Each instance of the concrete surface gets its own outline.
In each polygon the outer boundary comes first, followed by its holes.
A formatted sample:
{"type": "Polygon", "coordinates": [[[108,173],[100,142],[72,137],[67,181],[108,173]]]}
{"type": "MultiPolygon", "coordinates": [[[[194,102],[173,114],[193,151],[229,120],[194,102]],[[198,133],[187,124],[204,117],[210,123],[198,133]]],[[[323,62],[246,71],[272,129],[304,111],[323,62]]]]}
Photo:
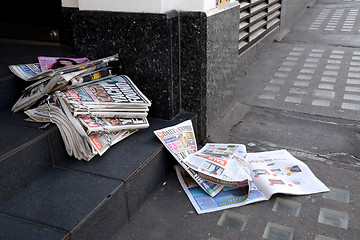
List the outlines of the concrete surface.
{"type": "MultiPolygon", "coordinates": [[[[238,119],[238,125],[223,127],[229,134],[219,135],[218,141],[246,144],[248,152],[254,152],[287,148],[294,156],[306,163],[318,178],[331,189],[330,193],[299,196],[275,195],[268,201],[208,214],[198,215],[187,198],[174,174],[172,174],[144,205],[131,222],[124,227],[117,239],[253,239],[317,239],[360,239],[359,220],[360,195],[359,184],[360,151],[359,147],[360,135],[360,60],[358,15],[360,15],[360,2],[355,0],[351,1],[320,0],[313,7],[306,10],[282,41],[273,43],[268,50],[239,81],[241,88],[238,98],[239,104],[245,105],[247,114],[238,119]],[[296,207],[296,214],[279,210],[278,206],[287,203],[296,207]],[[229,221],[218,221],[225,218],[229,221]]],[[[230,109],[227,118],[232,118],[234,109],[230,109]]]]}

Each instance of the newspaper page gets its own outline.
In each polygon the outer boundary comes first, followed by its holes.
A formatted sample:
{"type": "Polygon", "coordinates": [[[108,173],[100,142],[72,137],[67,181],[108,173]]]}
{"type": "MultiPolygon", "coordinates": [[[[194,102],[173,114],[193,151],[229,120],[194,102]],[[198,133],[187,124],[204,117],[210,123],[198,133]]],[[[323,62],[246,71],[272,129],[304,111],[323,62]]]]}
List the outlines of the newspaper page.
{"type": "Polygon", "coordinates": [[[46,78],[45,82],[41,80],[37,83],[27,87],[12,108],[13,111],[16,112],[22,110],[26,110],[39,100],[48,94],[52,93],[58,89],[66,86],[68,81],[74,77],[86,71],[86,69],[79,71],[55,76],[51,78],[46,78]]]}
{"type": "Polygon", "coordinates": [[[69,120],[61,110],[54,104],[43,104],[36,108],[25,111],[26,114],[32,119],[39,122],[51,122],[56,124],[59,130],[61,135],[67,152],[69,156],[73,156],[81,161],[83,159],[87,161],[91,160],[96,154],[95,147],[90,145],[92,144],[87,137],[82,137],[73,126],[69,120]]]}
{"type": "Polygon", "coordinates": [[[242,206],[248,204],[267,200],[250,180],[248,187],[233,187],[225,186],[220,193],[213,197],[210,196],[202,189],[199,186],[187,173],[180,165],[175,166],[177,176],[181,185],[195,209],[198,214],[207,213],[242,206]]]}
{"type": "Polygon", "coordinates": [[[295,195],[300,195],[311,194],[330,191],[312,172],[307,165],[294,157],[286,150],[278,150],[276,151],[254,153],[248,153],[248,160],[252,178],[255,184],[261,191],[264,196],[268,199],[275,193],[279,193],[295,195]]]}
{"type": "Polygon", "coordinates": [[[136,132],[137,130],[113,132],[107,133],[101,133],[88,136],[82,137],[80,135],[62,110],[54,104],[43,104],[36,108],[28,110],[25,113],[31,118],[38,122],[52,122],[56,124],[59,130],[62,137],[68,154],[78,159],[83,160],[89,161],[97,154],[101,156],[112,146],[117,143],[136,132]],[[88,146],[92,148],[86,147],[88,146]]]}
{"type": "Polygon", "coordinates": [[[188,120],[174,126],[154,131],[154,133],[175,158],[179,163],[204,191],[212,197],[216,196],[220,192],[224,185],[215,184],[205,181],[200,177],[199,177],[195,171],[190,168],[185,164],[184,159],[191,154],[197,151],[197,146],[193,128],[191,120],[188,120]]]}
{"type": "Polygon", "coordinates": [[[135,85],[128,77],[124,75],[120,75],[103,80],[92,82],[84,86],[63,92],[65,101],[70,105],[73,105],[73,109],[80,108],[91,109],[99,106],[111,108],[119,107],[126,108],[146,108],[151,106],[151,102],[135,85]]]}
{"type": "Polygon", "coordinates": [[[71,88],[77,87],[89,82],[101,79],[102,78],[108,77],[112,75],[111,72],[111,68],[105,68],[103,69],[102,69],[88,73],[86,73],[72,79],[71,80],[70,85],[71,83],[71,88]]]}
{"type": "Polygon", "coordinates": [[[55,69],[37,72],[38,70],[35,69],[35,65],[40,68],[40,64],[26,64],[14,65],[10,65],[9,68],[14,74],[26,81],[34,81],[39,80],[46,77],[52,77],[58,75],[65,74],[71,72],[77,71],[92,67],[95,67],[95,69],[100,69],[96,66],[101,66],[110,62],[119,60],[118,54],[107,57],[74,65],[70,65],[55,69]],[[36,75],[33,74],[36,73],[36,75]]]}
{"type": "Polygon", "coordinates": [[[184,162],[194,170],[197,171],[199,176],[216,183],[229,186],[248,186],[248,180],[251,180],[250,172],[248,163],[246,159],[247,154],[245,145],[241,144],[210,144],[208,143],[200,150],[184,159],[184,162]]]}
{"type": "Polygon", "coordinates": [[[149,112],[139,111],[141,112],[135,111],[113,111],[107,110],[109,111],[93,111],[89,112],[79,111],[74,111],[73,114],[76,117],[89,117],[93,116],[100,117],[121,118],[143,118],[147,117],[148,113],[149,112]]]}
{"type": "Polygon", "coordinates": [[[32,63],[28,64],[12,65],[9,66],[10,71],[17,76],[22,79],[26,81],[34,77],[38,74],[41,73],[41,68],[39,63],[32,63]]]}
{"type": "Polygon", "coordinates": [[[39,56],[38,55],[38,60],[42,71],[50,70],[72,65],[76,65],[80,63],[83,63],[89,61],[89,59],[85,57],[81,58],[77,58],[59,57],[39,56]]]}
{"type": "Polygon", "coordinates": [[[146,118],[115,118],[105,117],[101,118],[81,117],[76,118],[78,119],[88,134],[91,134],[101,132],[116,132],[122,130],[126,130],[143,129],[149,127],[149,124],[146,118]]]}

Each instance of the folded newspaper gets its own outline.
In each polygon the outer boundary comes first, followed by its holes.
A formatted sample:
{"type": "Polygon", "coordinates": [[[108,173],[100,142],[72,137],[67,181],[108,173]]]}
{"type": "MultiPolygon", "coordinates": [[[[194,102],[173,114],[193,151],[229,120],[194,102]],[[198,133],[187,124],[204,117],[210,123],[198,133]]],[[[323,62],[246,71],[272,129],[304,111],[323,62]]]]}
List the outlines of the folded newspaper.
{"type": "Polygon", "coordinates": [[[68,154],[80,160],[90,160],[97,155],[103,155],[110,147],[138,130],[149,126],[147,116],[151,102],[137,87],[130,78],[124,75],[120,76],[112,75],[111,69],[108,65],[109,62],[118,60],[118,56],[114,55],[106,58],[90,61],[86,58],[38,57],[40,63],[12,66],[8,66],[16,75],[27,81],[36,81],[26,88],[22,95],[13,107],[12,111],[27,110],[25,112],[32,121],[55,123],[59,129],[68,154]],[[40,103],[38,107],[28,109],[36,103],[40,103]]]}
{"type": "Polygon", "coordinates": [[[101,156],[113,145],[124,139],[134,133],[137,130],[130,131],[126,130],[115,132],[104,133],[91,135],[86,134],[79,124],[76,124],[76,119],[70,119],[56,104],[52,103],[50,104],[43,104],[36,108],[25,111],[26,114],[33,120],[39,122],[51,122],[56,124],[60,132],[68,154],[70,156],[74,156],[76,159],[89,161],[98,154],[101,156]]]}
{"type": "Polygon", "coordinates": [[[205,192],[212,197],[216,196],[221,190],[224,186],[219,184],[215,184],[200,177],[197,172],[190,168],[184,161],[185,158],[191,154],[197,151],[197,145],[191,119],[184,122],[174,126],[154,131],[154,133],[175,158],[181,166],[202,189],[205,192]]]}
{"type": "Polygon", "coordinates": [[[197,171],[199,176],[212,182],[228,186],[247,186],[249,180],[251,180],[250,172],[248,163],[246,159],[246,147],[241,144],[206,144],[201,150],[191,155],[184,159],[185,163],[194,170],[197,171]]]}
{"type": "MultiPolygon", "coordinates": [[[[154,132],[181,165],[175,167],[178,178],[182,187],[196,210],[199,214],[221,210],[267,200],[274,194],[278,193],[294,195],[303,195],[330,191],[312,172],[307,165],[294,157],[286,150],[273,151],[256,153],[246,153],[246,147],[241,144],[207,144],[199,151],[195,151],[194,147],[191,152],[187,147],[186,143],[181,136],[192,136],[190,140],[195,140],[194,132],[192,128],[191,121],[187,121],[174,126],[155,131],[154,132]],[[207,183],[207,186],[216,187],[217,191],[210,194],[208,190],[204,187],[203,183],[207,183]]],[[[196,147],[196,142],[192,144],[196,147]]]]}

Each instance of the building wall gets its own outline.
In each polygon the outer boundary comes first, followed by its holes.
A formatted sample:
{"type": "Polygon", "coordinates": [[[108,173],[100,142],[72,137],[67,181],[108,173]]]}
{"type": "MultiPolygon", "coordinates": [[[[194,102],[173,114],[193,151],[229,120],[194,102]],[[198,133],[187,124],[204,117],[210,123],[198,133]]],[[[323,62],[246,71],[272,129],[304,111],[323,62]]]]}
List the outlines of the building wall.
{"type": "MultiPolygon", "coordinates": [[[[174,10],[181,11],[194,11],[205,12],[216,7],[217,3],[217,0],[133,0],[129,1],[113,0],[62,0],[63,7],[77,7],[81,10],[99,10],[108,11],[131,12],[161,13],[163,13],[174,10]]],[[[238,0],[222,0],[222,2],[233,2],[238,0]]]]}
{"type": "Polygon", "coordinates": [[[303,12],[307,7],[307,6],[311,6],[317,0],[282,0],[282,5],[281,26],[281,30],[282,34],[285,34],[288,30],[289,28],[295,21],[303,12]]]}

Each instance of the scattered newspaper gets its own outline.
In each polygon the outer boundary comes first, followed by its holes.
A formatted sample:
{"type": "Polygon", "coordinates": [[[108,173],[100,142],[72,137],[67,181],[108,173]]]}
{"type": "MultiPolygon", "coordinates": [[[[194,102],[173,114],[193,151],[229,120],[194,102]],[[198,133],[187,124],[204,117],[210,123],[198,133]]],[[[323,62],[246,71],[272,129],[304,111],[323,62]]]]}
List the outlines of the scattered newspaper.
{"type": "Polygon", "coordinates": [[[198,175],[212,182],[228,186],[248,186],[248,180],[251,180],[250,172],[248,163],[246,159],[247,154],[245,145],[241,144],[218,144],[208,143],[200,150],[184,159],[185,163],[194,170],[198,172],[198,175]]]}
{"type": "Polygon", "coordinates": [[[199,214],[221,210],[228,208],[242,206],[248,204],[270,199],[273,194],[279,193],[293,195],[303,195],[312,194],[330,191],[312,172],[307,165],[294,157],[286,150],[253,153],[248,153],[248,160],[252,179],[249,183],[248,188],[240,187],[230,187],[226,186],[216,197],[212,198],[208,195],[186,175],[185,171],[178,166],[176,168],[177,175],[181,185],[196,210],[199,214]]]}
{"type": "Polygon", "coordinates": [[[221,192],[214,197],[210,196],[204,191],[199,186],[187,173],[181,166],[177,165],[175,168],[177,176],[181,185],[195,209],[198,214],[200,214],[223,210],[230,208],[243,206],[247,204],[263,201],[267,200],[261,193],[257,187],[250,181],[248,187],[234,187],[224,186],[221,192]]]}
{"type": "Polygon", "coordinates": [[[214,184],[208,181],[203,180],[202,178],[198,176],[197,172],[192,169],[185,164],[184,159],[191,154],[197,151],[197,145],[192,124],[191,120],[188,120],[177,125],[154,131],[154,133],[159,139],[175,158],[178,162],[203,190],[208,194],[213,197],[217,195],[221,190],[225,186],[217,184],[214,184]]]}
{"type": "Polygon", "coordinates": [[[274,194],[279,193],[294,195],[300,195],[311,194],[330,191],[312,172],[306,164],[292,156],[287,150],[278,150],[276,151],[254,153],[248,153],[248,160],[252,178],[254,183],[261,191],[264,196],[268,199],[274,194]]]}

